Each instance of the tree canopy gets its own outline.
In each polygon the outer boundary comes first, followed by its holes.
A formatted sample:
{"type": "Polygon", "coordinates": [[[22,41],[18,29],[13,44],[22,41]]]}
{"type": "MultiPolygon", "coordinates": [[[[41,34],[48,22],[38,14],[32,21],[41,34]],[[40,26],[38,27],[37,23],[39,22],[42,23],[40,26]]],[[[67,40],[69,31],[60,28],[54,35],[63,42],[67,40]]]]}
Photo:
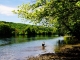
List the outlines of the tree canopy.
{"type": "Polygon", "coordinates": [[[20,35],[26,35],[30,36],[37,35],[50,35],[55,34],[53,35],[58,34],[56,30],[55,32],[55,28],[48,27],[40,26],[31,25],[27,24],[17,23],[10,22],[0,21],[0,36],[4,36],[2,37],[6,36],[6,38],[9,34],[9,36],[20,35]]]}
{"type": "Polygon", "coordinates": [[[28,19],[35,23],[39,23],[42,24],[43,22],[44,26],[46,24],[47,25],[51,25],[51,24],[55,27],[56,27],[61,30],[64,30],[66,34],[67,33],[68,33],[73,36],[74,36],[78,39],[80,39],[79,35],[80,37],[80,27],[79,29],[80,25],[80,1],[78,0],[36,0],[36,3],[32,4],[23,4],[19,6],[18,5],[18,10],[16,11],[17,10],[12,11],[16,14],[18,14],[19,17],[27,20],[28,19]]]}
{"type": "Polygon", "coordinates": [[[12,29],[8,24],[0,23],[0,37],[8,37],[12,35],[12,29]]]}

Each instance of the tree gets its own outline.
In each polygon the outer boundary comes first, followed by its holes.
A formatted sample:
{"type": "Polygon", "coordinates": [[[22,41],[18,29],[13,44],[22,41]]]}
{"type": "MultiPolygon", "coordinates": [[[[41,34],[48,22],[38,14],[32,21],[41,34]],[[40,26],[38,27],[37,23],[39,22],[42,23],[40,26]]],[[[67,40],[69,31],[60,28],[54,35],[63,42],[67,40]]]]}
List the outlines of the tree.
{"type": "Polygon", "coordinates": [[[34,4],[23,4],[19,6],[17,11],[14,10],[13,12],[17,14],[18,14],[19,17],[26,19],[30,19],[32,22],[37,23],[41,23],[45,24],[45,22],[47,26],[48,24],[51,25],[52,24],[54,26],[58,25],[56,26],[58,27],[60,27],[58,28],[63,29],[63,26],[65,31],[66,31],[67,34],[67,32],[71,35],[77,37],[75,38],[80,39],[79,35],[80,37],[80,30],[79,32],[80,28],[78,28],[80,24],[79,25],[80,21],[80,1],[78,0],[36,0],[36,3],[34,4]],[[57,24],[53,22],[56,20],[57,24]],[[77,28],[79,29],[74,29],[77,28]]]}
{"type": "Polygon", "coordinates": [[[12,34],[13,29],[8,25],[3,23],[1,23],[0,26],[0,38],[1,36],[6,37],[13,35],[12,34]]]}

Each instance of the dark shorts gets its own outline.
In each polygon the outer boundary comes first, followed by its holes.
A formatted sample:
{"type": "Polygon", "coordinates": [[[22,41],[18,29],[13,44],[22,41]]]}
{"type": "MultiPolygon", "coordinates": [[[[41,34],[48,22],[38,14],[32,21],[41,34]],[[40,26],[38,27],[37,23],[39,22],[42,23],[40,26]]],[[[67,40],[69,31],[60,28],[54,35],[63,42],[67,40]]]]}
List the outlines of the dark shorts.
{"type": "Polygon", "coordinates": [[[45,44],[42,44],[42,46],[45,46],[45,44]]]}

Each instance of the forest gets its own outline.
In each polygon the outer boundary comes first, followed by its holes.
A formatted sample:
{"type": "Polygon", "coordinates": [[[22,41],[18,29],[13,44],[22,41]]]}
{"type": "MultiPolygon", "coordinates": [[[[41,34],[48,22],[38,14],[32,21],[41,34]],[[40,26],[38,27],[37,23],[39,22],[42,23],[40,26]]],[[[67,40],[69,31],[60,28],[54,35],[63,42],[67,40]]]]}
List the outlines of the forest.
{"type": "Polygon", "coordinates": [[[36,35],[50,35],[55,34],[53,35],[58,34],[59,34],[57,31],[57,29],[52,27],[47,27],[41,26],[31,25],[27,24],[17,23],[10,22],[0,21],[0,36],[6,36],[19,35],[28,35],[30,36],[33,35],[31,36],[36,35]]]}

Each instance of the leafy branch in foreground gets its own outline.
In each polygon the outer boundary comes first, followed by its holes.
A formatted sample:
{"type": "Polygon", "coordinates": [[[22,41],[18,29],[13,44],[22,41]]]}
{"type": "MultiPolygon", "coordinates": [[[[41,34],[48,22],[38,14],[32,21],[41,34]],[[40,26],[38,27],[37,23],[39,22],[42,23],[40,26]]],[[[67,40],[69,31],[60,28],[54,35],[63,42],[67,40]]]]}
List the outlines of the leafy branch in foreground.
{"type": "Polygon", "coordinates": [[[36,3],[32,4],[23,4],[19,6],[17,11],[14,10],[13,12],[17,14],[19,14],[17,15],[21,18],[23,18],[27,20],[28,19],[35,23],[38,23],[43,24],[41,23],[48,25],[48,24],[51,25],[51,24],[55,27],[56,27],[61,30],[64,30],[66,35],[67,33],[71,35],[77,37],[75,38],[80,39],[79,35],[80,37],[80,27],[79,29],[80,25],[80,1],[78,0],[72,0],[74,1],[70,0],[60,0],[62,1],[58,0],[36,0],[36,3]],[[55,21],[57,22],[54,22],[55,21]]]}

